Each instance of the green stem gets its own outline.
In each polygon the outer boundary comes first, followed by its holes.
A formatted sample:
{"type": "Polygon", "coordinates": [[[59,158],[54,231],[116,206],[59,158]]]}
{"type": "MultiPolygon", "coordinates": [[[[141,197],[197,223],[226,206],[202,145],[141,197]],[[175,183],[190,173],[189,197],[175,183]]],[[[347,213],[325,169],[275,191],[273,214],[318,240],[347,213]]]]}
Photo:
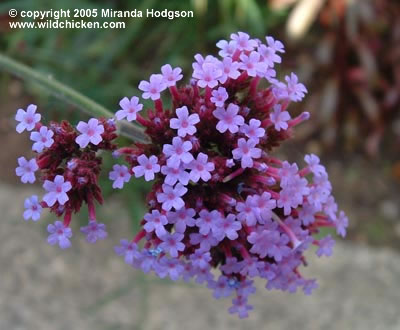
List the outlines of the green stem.
{"type": "MultiPolygon", "coordinates": [[[[79,109],[95,117],[102,117],[111,118],[115,115],[105,108],[84,95],[54,79],[51,75],[46,76],[32,69],[27,66],[12,59],[0,53],[0,69],[6,71],[21,78],[26,81],[33,83],[36,83],[42,86],[50,93],[60,99],[75,106],[79,109]]],[[[117,121],[119,133],[135,141],[145,143],[149,142],[148,138],[145,134],[142,129],[131,123],[123,121],[117,121]]]]}

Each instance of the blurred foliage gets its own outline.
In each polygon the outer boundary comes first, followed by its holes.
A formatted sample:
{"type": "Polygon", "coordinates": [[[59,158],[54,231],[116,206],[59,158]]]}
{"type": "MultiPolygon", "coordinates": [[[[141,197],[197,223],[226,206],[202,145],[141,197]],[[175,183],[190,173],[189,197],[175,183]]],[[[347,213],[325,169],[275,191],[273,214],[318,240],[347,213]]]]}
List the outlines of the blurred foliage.
{"type": "MultiPolygon", "coordinates": [[[[307,140],[314,139],[330,150],[364,151],[371,156],[397,154],[400,150],[400,2],[391,0],[366,0],[358,1],[336,0],[318,0],[314,1],[296,0],[290,11],[286,25],[288,36],[297,40],[289,46],[287,55],[300,71],[302,80],[311,92],[306,102],[313,115],[314,120],[303,126],[309,130],[303,137],[307,140]],[[296,21],[300,17],[305,18],[300,22],[296,21]]],[[[289,0],[270,0],[271,4],[285,3],[289,0]]]]}
{"type": "MultiPolygon", "coordinates": [[[[128,1],[116,0],[81,0],[72,2],[67,0],[14,0],[0,2],[0,47],[7,55],[24,63],[39,71],[53,76],[60,81],[84,94],[112,111],[118,110],[118,101],[125,96],[138,95],[137,86],[140,80],[148,78],[150,74],[159,71],[163,64],[179,65],[188,76],[191,72],[191,64],[196,53],[216,52],[215,45],[216,41],[222,38],[228,38],[231,33],[241,30],[245,31],[256,37],[262,38],[273,27],[284,22],[287,10],[273,11],[267,6],[267,1],[245,0],[171,0],[167,1],[153,0],[128,1]],[[99,13],[103,9],[126,10],[140,10],[145,13],[147,8],[177,10],[194,10],[194,18],[179,18],[172,20],[164,18],[101,18],[99,14],[95,21],[125,21],[126,29],[32,29],[10,30],[8,26],[8,12],[10,8],[21,10],[50,10],[81,8],[97,8],[99,13]]],[[[30,86],[30,90],[41,109],[46,120],[60,120],[66,117],[74,123],[81,119],[81,115],[71,107],[46,94],[36,86],[30,86]]],[[[144,195],[148,187],[143,180],[132,180],[118,195],[125,203],[131,215],[133,226],[137,226],[145,211],[144,195]]],[[[101,183],[106,197],[114,192],[108,179],[108,171],[116,161],[110,157],[105,158],[104,171],[101,177],[101,183]]],[[[7,80],[2,80],[2,87],[7,86],[7,80]]],[[[84,223],[86,218],[84,213],[80,220],[84,223]]],[[[31,20],[18,17],[17,20],[31,20]]]]}

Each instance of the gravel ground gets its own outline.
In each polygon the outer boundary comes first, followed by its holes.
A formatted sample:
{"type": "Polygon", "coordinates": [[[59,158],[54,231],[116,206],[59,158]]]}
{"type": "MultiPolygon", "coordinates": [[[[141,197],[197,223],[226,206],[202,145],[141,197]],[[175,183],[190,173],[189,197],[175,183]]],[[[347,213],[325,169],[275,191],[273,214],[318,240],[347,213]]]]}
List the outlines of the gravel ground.
{"type": "Polygon", "coordinates": [[[82,237],[75,236],[72,249],[65,251],[46,245],[45,220],[36,224],[24,222],[21,217],[22,203],[25,197],[35,192],[35,188],[17,188],[11,185],[0,184],[0,208],[2,213],[0,227],[0,329],[10,330],[115,329],[144,329],[148,330],[191,329],[273,329],[308,330],[321,329],[362,330],[369,329],[400,330],[400,255],[388,249],[375,249],[364,246],[338,243],[333,257],[319,259],[311,256],[306,273],[319,279],[320,288],[310,298],[301,294],[290,294],[265,291],[261,282],[257,284],[260,290],[251,299],[255,309],[248,319],[242,320],[228,314],[229,301],[215,301],[206,288],[158,280],[152,276],[144,275],[130,268],[114,255],[112,248],[120,238],[128,236],[129,231],[127,215],[122,213],[120,205],[115,201],[105,207],[103,217],[113,221],[109,239],[93,246],[85,243],[82,237]]]}

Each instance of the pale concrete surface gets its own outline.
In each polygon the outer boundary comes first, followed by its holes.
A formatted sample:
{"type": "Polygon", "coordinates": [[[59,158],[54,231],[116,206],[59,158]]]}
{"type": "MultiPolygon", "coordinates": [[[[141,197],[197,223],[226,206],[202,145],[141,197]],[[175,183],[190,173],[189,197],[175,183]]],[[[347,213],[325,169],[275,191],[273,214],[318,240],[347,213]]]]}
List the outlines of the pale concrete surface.
{"type": "Polygon", "coordinates": [[[313,256],[305,273],[318,278],[320,287],[310,298],[301,294],[269,292],[263,288],[263,283],[258,283],[259,291],[250,299],[255,308],[249,319],[240,320],[226,312],[231,302],[227,300],[217,301],[211,297],[211,292],[203,287],[159,281],[152,276],[144,275],[130,268],[114,255],[112,247],[123,237],[131,236],[127,214],[122,213],[117,201],[103,207],[105,221],[110,229],[110,238],[95,245],[86,244],[76,227],[74,231],[73,248],[65,251],[46,245],[45,218],[38,223],[26,223],[21,216],[23,199],[36,191],[32,187],[21,188],[0,184],[0,330],[87,330],[126,329],[163,330],[177,329],[192,330],[216,329],[329,330],[337,329],[344,330],[400,330],[400,255],[390,250],[379,250],[344,243],[338,244],[333,257],[319,259],[313,256]]]}

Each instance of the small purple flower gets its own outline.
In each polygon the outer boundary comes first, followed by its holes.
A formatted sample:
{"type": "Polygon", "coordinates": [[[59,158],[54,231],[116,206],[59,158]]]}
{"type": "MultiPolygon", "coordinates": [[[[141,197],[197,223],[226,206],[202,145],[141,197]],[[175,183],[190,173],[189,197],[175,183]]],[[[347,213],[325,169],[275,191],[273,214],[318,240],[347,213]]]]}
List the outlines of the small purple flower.
{"type": "Polygon", "coordinates": [[[278,40],[276,40],[272,37],[271,36],[267,36],[266,39],[268,46],[269,47],[276,52],[285,53],[284,46],[282,42],[278,40]]]}
{"type": "Polygon", "coordinates": [[[233,214],[229,214],[224,218],[223,218],[218,222],[217,222],[215,227],[213,229],[213,233],[216,238],[221,241],[222,240],[226,237],[230,240],[234,240],[238,238],[238,233],[237,233],[242,227],[241,223],[238,221],[236,221],[236,216],[233,214]]]}
{"type": "Polygon", "coordinates": [[[192,114],[189,116],[188,108],[185,106],[176,109],[176,113],[178,118],[172,118],[170,121],[170,127],[178,130],[178,134],[180,137],[184,137],[187,135],[193,135],[196,131],[196,129],[195,124],[199,123],[200,119],[198,114],[192,114]]]}
{"type": "Polygon", "coordinates": [[[228,42],[229,41],[224,40],[220,40],[220,41],[216,43],[216,46],[221,49],[218,54],[222,57],[232,57],[234,54],[237,48],[237,44],[236,41],[232,40],[228,42]]]}
{"type": "Polygon", "coordinates": [[[50,130],[45,126],[42,126],[39,131],[40,132],[32,132],[30,136],[30,139],[35,142],[32,147],[32,150],[38,152],[38,153],[42,152],[44,148],[49,148],[55,142],[52,138],[54,134],[54,132],[50,130]]]}
{"type": "Polygon", "coordinates": [[[120,256],[123,256],[126,263],[130,265],[133,265],[135,260],[140,259],[141,259],[142,256],[138,248],[137,244],[133,242],[126,239],[122,239],[120,240],[120,244],[119,246],[115,246],[114,249],[115,253],[120,256]]]}
{"type": "Polygon", "coordinates": [[[281,111],[281,106],[280,104],[276,104],[273,108],[273,112],[270,113],[270,119],[274,125],[275,129],[275,130],[280,131],[281,129],[285,131],[288,127],[287,120],[288,122],[291,118],[288,112],[286,111],[281,111]]]}
{"type": "Polygon", "coordinates": [[[133,96],[129,101],[129,98],[127,97],[122,98],[119,103],[121,109],[117,111],[115,115],[117,119],[117,120],[121,120],[125,118],[126,118],[126,120],[131,122],[132,121],[136,120],[137,117],[137,113],[143,109],[143,104],[139,104],[139,98],[135,96],[133,96]]]}
{"type": "Polygon", "coordinates": [[[190,255],[190,259],[192,263],[192,265],[196,268],[204,269],[209,267],[209,262],[211,261],[211,257],[210,252],[204,252],[200,250],[196,250],[195,253],[194,253],[190,255]]]}
{"type": "Polygon", "coordinates": [[[182,73],[181,75],[182,69],[178,67],[173,69],[172,69],[171,65],[167,64],[161,67],[161,69],[162,75],[167,86],[168,87],[175,86],[177,81],[181,80],[183,77],[182,73]]]}
{"type": "Polygon", "coordinates": [[[333,248],[335,244],[335,242],[332,238],[330,234],[318,241],[318,245],[319,247],[316,253],[318,257],[320,257],[324,255],[327,256],[331,256],[333,252],[333,248]]]}
{"type": "Polygon", "coordinates": [[[283,94],[282,96],[290,99],[291,101],[296,102],[301,101],[304,97],[307,92],[306,88],[303,84],[298,82],[298,78],[296,74],[292,73],[291,74],[290,76],[286,76],[285,79],[287,83],[287,85],[283,91],[282,90],[283,94]]]}
{"type": "Polygon", "coordinates": [[[232,151],[233,157],[235,159],[241,159],[241,167],[244,168],[252,168],[254,164],[253,159],[253,158],[256,159],[261,157],[261,149],[255,147],[257,143],[255,140],[250,139],[246,141],[243,137],[238,140],[238,147],[232,151]]]}
{"type": "Polygon", "coordinates": [[[37,221],[40,219],[42,208],[38,199],[38,195],[33,195],[30,197],[25,199],[24,206],[25,210],[23,214],[24,219],[27,220],[32,219],[33,221],[37,221]]]}
{"type": "Polygon", "coordinates": [[[67,193],[73,187],[69,181],[64,181],[64,177],[60,175],[56,175],[53,182],[48,180],[45,180],[43,187],[48,193],[44,195],[43,199],[49,207],[53,207],[57,200],[60,205],[64,205],[69,199],[67,193]]]}
{"type": "Polygon", "coordinates": [[[193,246],[194,245],[200,244],[200,250],[205,252],[210,250],[212,246],[218,245],[218,241],[212,234],[210,230],[209,233],[205,235],[204,235],[200,233],[194,233],[190,234],[190,242],[193,246]]]}
{"type": "Polygon", "coordinates": [[[174,234],[167,233],[160,239],[164,242],[160,243],[160,248],[164,249],[162,250],[169,253],[171,257],[175,258],[178,257],[178,252],[180,251],[184,251],[185,247],[185,245],[181,242],[184,236],[183,234],[179,233],[172,233],[174,234]]]}
{"type": "Polygon", "coordinates": [[[103,140],[101,134],[104,133],[104,126],[99,123],[98,119],[92,118],[87,123],[80,121],[77,126],[77,130],[81,133],[75,140],[78,145],[82,148],[84,148],[90,143],[97,145],[103,140]]]}
{"type": "Polygon", "coordinates": [[[326,171],[324,166],[320,165],[320,161],[319,157],[313,154],[309,154],[311,155],[306,155],[304,158],[305,161],[308,165],[310,171],[315,175],[322,175],[326,174],[326,171]]]}
{"type": "Polygon", "coordinates": [[[214,290],[213,295],[213,297],[217,299],[224,298],[228,297],[233,293],[234,289],[230,284],[229,278],[223,275],[220,275],[217,281],[209,281],[208,284],[208,288],[209,288],[214,290]]]}
{"type": "Polygon", "coordinates": [[[289,239],[287,235],[283,234],[282,235],[276,230],[263,230],[260,232],[253,231],[246,239],[253,245],[250,252],[259,254],[261,258],[265,258],[267,255],[274,258],[277,262],[281,261],[283,257],[288,256],[292,250],[286,245],[289,243],[289,239]]]}
{"type": "Polygon", "coordinates": [[[247,197],[245,202],[238,202],[235,207],[237,212],[239,212],[237,215],[238,220],[242,222],[242,223],[246,223],[249,226],[253,226],[257,224],[257,216],[254,210],[253,200],[252,200],[251,196],[247,196],[247,197]]]}
{"type": "Polygon", "coordinates": [[[178,183],[175,187],[165,184],[162,185],[162,192],[157,194],[157,201],[162,204],[162,209],[166,211],[170,211],[174,207],[176,211],[177,210],[181,209],[185,204],[182,198],[181,197],[189,190],[182,185],[183,184],[178,183]]]}
{"type": "Polygon", "coordinates": [[[24,183],[34,183],[36,179],[35,177],[35,173],[34,172],[38,170],[38,166],[35,159],[34,158],[29,160],[29,161],[24,157],[19,157],[18,160],[18,166],[15,171],[17,176],[21,176],[21,182],[24,183]]]}
{"type": "Polygon", "coordinates": [[[258,144],[260,138],[264,137],[265,133],[265,129],[261,127],[261,121],[256,119],[250,119],[249,124],[245,124],[241,127],[240,131],[246,135],[249,139],[249,140],[253,140],[257,142],[258,144]]]}
{"type": "Polygon", "coordinates": [[[267,66],[264,62],[260,62],[260,54],[257,52],[253,51],[248,55],[242,53],[240,56],[241,63],[239,68],[247,72],[248,76],[252,77],[256,77],[258,75],[263,76],[265,73],[268,67],[267,66]]]}
{"type": "Polygon", "coordinates": [[[344,238],[346,235],[346,229],[348,226],[348,218],[343,211],[340,211],[339,215],[340,216],[336,218],[334,222],[335,222],[337,234],[344,238]]]}
{"type": "Polygon", "coordinates": [[[170,167],[165,165],[161,167],[161,173],[165,175],[164,183],[165,183],[172,186],[179,181],[182,185],[187,185],[189,181],[190,176],[188,172],[187,172],[181,167],[176,168],[170,167]]]}
{"type": "Polygon", "coordinates": [[[251,203],[253,206],[253,212],[257,215],[258,221],[262,224],[264,224],[272,219],[272,211],[276,206],[276,202],[275,200],[271,198],[271,194],[267,192],[263,192],[262,195],[255,195],[251,197],[251,203]]]}
{"type": "Polygon", "coordinates": [[[152,155],[149,157],[143,154],[137,158],[139,165],[133,168],[133,172],[136,178],[138,178],[144,175],[145,181],[149,181],[154,180],[155,176],[155,173],[159,173],[160,171],[160,166],[158,163],[158,159],[156,156],[152,155]]]}
{"type": "Polygon", "coordinates": [[[238,296],[238,297],[233,299],[232,302],[233,304],[234,305],[229,308],[229,313],[234,314],[234,313],[238,313],[239,318],[244,318],[248,317],[248,311],[252,310],[253,308],[253,306],[247,304],[247,298],[246,298],[242,296],[238,296]]]}
{"type": "Polygon", "coordinates": [[[222,71],[219,66],[219,62],[216,58],[214,61],[204,61],[201,65],[196,65],[192,77],[198,79],[197,83],[199,87],[203,88],[207,87],[212,88],[216,87],[218,84],[218,79],[222,76],[222,71]]]}
{"type": "Polygon", "coordinates": [[[82,233],[86,234],[86,238],[87,242],[91,243],[95,243],[97,240],[101,240],[106,238],[108,235],[105,224],[101,223],[99,223],[95,220],[90,220],[87,226],[81,227],[80,230],[82,233]]]}
{"type": "Polygon", "coordinates": [[[238,105],[230,103],[226,110],[223,108],[217,108],[213,113],[214,117],[220,120],[219,121],[216,127],[219,132],[222,133],[226,132],[228,129],[232,133],[237,133],[239,130],[239,126],[242,126],[244,123],[244,118],[240,115],[238,113],[240,109],[238,105]]]}
{"type": "Polygon", "coordinates": [[[181,162],[185,164],[189,163],[194,159],[192,154],[189,152],[192,148],[192,143],[189,141],[184,141],[179,137],[174,137],[171,144],[165,144],[163,147],[163,153],[168,157],[167,164],[170,167],[178,168],[180,166],[181,162]]]}
{"type": "Polygon", "coordinates": [[[184,233],[186,229],[186,226],[192,227],[195,225],[195,221],[194,217],[196,213],[194,209],[190,208],[187,209],[183,207],[179,210],[175,212],[168,212],[167,215],[168,223],[176,225],[174,227],[176,231],[180,233],[184,233]]]}
{"type": "Polygon", "coordinates": [[[166,89],[167,88],[167,84],[165,80],[164,79],[163,75],[159,74],[153,74],[150,76],[150,80],[149,82],[145,81],[141,81],[139,85],[139,89],[144,92],[141,96],[145,99],[149,99],[150,98],[154,101],[160,99],[160,93],[166,89]]]}
{"type": "Polygon", "coordinates": [[[149,233],[154,231],[156,233],[157,237],[162,238],[167,232],[164,227],[168,222],[167,217],[159,212],[158,210],[154,210],[150,213],[145,214],[144,219],[146,222],[143,227],[146,231],[147,232],[149,233]]]}
{"type": "Polygon", "coordinates": [[[198,158],[194,160],[189,164],[188,168],[192,171],[190,171],[190,179],[194,182],[198,182],[200,178],[205,182],[206,182],[211,179],[211,175],[210,172],[214,171],[215,167],[214,163],[212,162],[208,162],[208,155],[204,154],[205,153],[200,152],[197,157],[198,158]]]}
{"type": "Polygon", "coordinates": [[[128,166],[115,164],[114,166],[113,164],[113,169],[109,174],[109,179],[113,181],[114,181],[112,186],[115,190],[117,188],[122,190],[124,183],[129,182],[131,175],[127,167],[128,166]]]}
{"type": "Polygon", "coordinates": [[[54,245],[58,243],[58,244],[61,249],[65,249],[70,247],[72,242],[68,239],[72,237],[72,232],[70,228],[69,227],[65,227],[63,223],[60,221],[55,221],[55,223],[54,224],[50,224],[47,226],[47,230],[50,234],[48,237],[47,241],[50,245],[54,245]]]}
{"type": "Polygon", "coordinates": [[[160,258],[159,262],[155,267],[155,271],[157,275],[161,278],[163,278],[168,275],[171,280],[176,281],[177,281],[184,271],[184,266],[180,260],[175,258],[169,258],[166,256],[162,256],[164,257],[160,258]]]}
{"type": "Polygon", "coordinates": [[[199,217],[196,222],[196,226],[200,228],[199,229],[200,234],[205,235],[209,234],[210,230],[214,232],[217,228],[217,223],[218,223],[223,220],[221,213],[216,210],[214,210],[210,212],[206,210],[201,210],[199,214],[199,217]]]}
{"type": "Polygon", "coordinates": [[[245,51],[252,51],[256,46],[257,48],[257,41],[249,38],[251,37],[246,33],[242,32],[238,32],[237,34],[233,33],[231,35],[231,39],[235,41],[236,41],[237,47],[237,49],[245,51]]]}
{"type": "Polygon", "coordinates": [[[217,107],[222,107],[224,106],[224,102],[228,99],[228,94],[225,88],[224,87],[220,87],[216,90],[213,90],[212,92],[212,96],[210,99],[215,105],[217,107]]]}
{"type": "Polygon", "coordinates": [[[228,79],[229,78],[233,79],[237,79],[240,75],[239,66],[240,68],[240,63],[232,60],[233,59],[229,57],[225,57],[220,63],[219,65],[222,72],[222,74],[220,78],[219,79],[220,83],[224,84],[228,79]]]}
{"type": "Polygon", "coordinates": [[[37,106],[33,104],[30,104],[25,112],[23,109],[18,109],[17,113],[14,119],[20,123],[16,126],[16,131],[21,134],[24,130],[31,131],[35,128],[36,123],[40,122],[41,116],[40,114],[35,113],[37,108],[37,106]]]}
{"type": "Polygon", "coordinates": [[[303,291],[305,295],[311,295],[313,290],[318,288],[318,283],[317,285],[316,279],[309,279],[311,280],[306,280],[303,287],[303,291]]]}

